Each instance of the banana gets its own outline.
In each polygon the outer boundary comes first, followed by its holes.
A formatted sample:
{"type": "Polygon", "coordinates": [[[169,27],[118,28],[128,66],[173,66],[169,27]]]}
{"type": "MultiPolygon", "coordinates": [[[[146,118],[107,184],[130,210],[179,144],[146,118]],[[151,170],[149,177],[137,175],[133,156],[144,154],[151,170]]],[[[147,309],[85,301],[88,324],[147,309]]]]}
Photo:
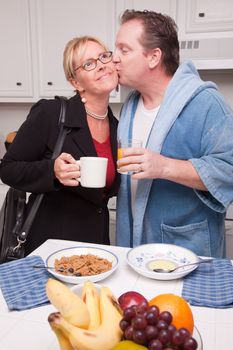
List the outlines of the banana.
{"type": "Polygon", "coordinates": [[[85,330],[81,328],[73,326],[64,319],[59,313],[51,314],[49,317],[49,322],[52,327],[55,327],[63,332],[63,333],[69,340],[74,349],[83,350],[109,350],[113,348],[116,344],[120,342],[122,336],[122,332],[119,326],[119,323],[122,317],[119,305],[117,301],[108,287],[102,287],[100,293],[100,303],[101,323],[99,327],[95,330],[85,330]]]}
{"type": "Polygon", "coordinates": [[[59,310],[61,314],[67,322],[71,323],[72,325],[84,328],[88,328],[90,320],[89,312],[86,305],[80,297],[70,290],[67,286],[62,283],[58,281],[53,279],[49,279],[46,284],[46,291],[48,298],[53,305],[59,310]]]}
{"type": "Polygon", "coordinates": [[[97,329],[100,325],[100,313],[99,296],[98,292],[93,282],[87,280],[84,284],[82,292],[82,299],[85,303],[89,312],[90,318],[90,322],[88,328],[88,330],[93,330],[97,329]]]}
{"type": "Polygon", "coordinates": [[[55,334],[56,334],[60,348],[60,350],[73,350],[73,348],[70,343],[69,341],[60,329],[57,329],[57,328],[53,326],[51,327],[55,334]]]}

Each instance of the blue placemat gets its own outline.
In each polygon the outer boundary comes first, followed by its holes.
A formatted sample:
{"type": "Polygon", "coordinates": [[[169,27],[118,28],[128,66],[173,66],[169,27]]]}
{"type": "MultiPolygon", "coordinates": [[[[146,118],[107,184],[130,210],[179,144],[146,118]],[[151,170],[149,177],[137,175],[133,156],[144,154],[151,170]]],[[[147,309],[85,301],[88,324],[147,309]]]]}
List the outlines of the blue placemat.
{"type": "Polygon", "coordinates": [[[182,297],[186,299],[191,305],[200,306],[210,307],[215,308],[228,308],[233,307],[233,267],[230,260],[226,259],[214,259],[212,262],[200,265],[198,268],[184,278],[182,293],[182,297]]]}
{"type": "Polygon", "coordinates": [[[44,269],[35,269],[31,266],[36,265],[44,265],[44,262],[41,257],[37,256],[29,256],[21,259],[0,265],[0,287],[9,309],[10,310],[23,310],[28,309],[39,306],[49,303],[47,296],[46,297],[45,285],[49,277],[51,277],[48,272],[44,269]]]}

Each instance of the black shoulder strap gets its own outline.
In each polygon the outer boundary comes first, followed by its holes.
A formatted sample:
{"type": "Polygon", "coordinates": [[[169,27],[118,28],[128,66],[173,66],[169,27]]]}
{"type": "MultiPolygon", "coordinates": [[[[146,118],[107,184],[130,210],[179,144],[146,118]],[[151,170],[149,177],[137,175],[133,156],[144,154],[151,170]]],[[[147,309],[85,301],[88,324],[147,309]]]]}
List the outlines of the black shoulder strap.
{"type": "Polygon", "coordinates": [[[59,96],[54,97],[58,99],[59,99],[61,103],[60,113],[59,120],[59,133],[57,141],[53,152],[52,159],[56,159],[60,153],[66,136],[69,131],[69,129],[65,128],[64,123],[65,125],[66,112],[67,104],[67,100],[65,97],[59,96]]]}
{"type": "MultiPolygon", "coordinates": [[[[64,126],[66,115],[67,99],[64,97],[58,96],[54,97],[60,99],[61,105],[59,120],[59,126],[60,126],[58,138],[55,145],[53,153],[52,158],[53,159],[57,158],[61,151],[61,149],[64,143],[65,138],[67,134],[70,130],[64,126]]],[[[31,226],[33,222],[35,216],[37,212],[42,200],[44,196],[44,194],[38,194],[36,197],[34,202],[20,232],[17,239],[18,239],[19,245],[25,242],[31,226]]]]}

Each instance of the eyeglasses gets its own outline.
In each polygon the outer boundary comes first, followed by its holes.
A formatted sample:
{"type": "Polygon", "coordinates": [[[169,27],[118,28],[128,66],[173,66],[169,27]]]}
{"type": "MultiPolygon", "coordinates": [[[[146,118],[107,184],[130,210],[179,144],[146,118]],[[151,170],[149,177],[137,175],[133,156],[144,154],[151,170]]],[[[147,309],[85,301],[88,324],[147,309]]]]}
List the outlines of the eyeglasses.
{"type": "Polygon", "coordinates": [[[113,52],[109,51],[107,51],[100,54],[99,55],[97,59],[91,58],[86,61],[81,65],[75,69],[73,70],[76,71],[81,68],[85,70],[85,71],[89,71],[94,70],[97,66],[97,62],[98,60],[104,64],[105,64],[111,61],[112,60],[113,52]]]}

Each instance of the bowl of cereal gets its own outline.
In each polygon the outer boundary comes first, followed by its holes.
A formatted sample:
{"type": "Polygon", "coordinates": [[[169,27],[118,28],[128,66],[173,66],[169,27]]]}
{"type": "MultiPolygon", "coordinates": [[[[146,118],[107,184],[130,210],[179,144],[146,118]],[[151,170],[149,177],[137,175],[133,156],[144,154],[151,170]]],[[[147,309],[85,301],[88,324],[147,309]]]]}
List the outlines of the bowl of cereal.
{"type": "Polygon", "coordinates": [[[116,255],[108,250],[100,248],[88,246],[78,246],[76,247],[66,248],[54,252],[48,256],[45,262],[45,265],[48,270],[53,276],[62,281],[67,283],[78,284],[83,283],[87,280],[94,282],[96,282],[104,279],[111,275],[116,269],[118,265],[118,259],[116,255]]]}

